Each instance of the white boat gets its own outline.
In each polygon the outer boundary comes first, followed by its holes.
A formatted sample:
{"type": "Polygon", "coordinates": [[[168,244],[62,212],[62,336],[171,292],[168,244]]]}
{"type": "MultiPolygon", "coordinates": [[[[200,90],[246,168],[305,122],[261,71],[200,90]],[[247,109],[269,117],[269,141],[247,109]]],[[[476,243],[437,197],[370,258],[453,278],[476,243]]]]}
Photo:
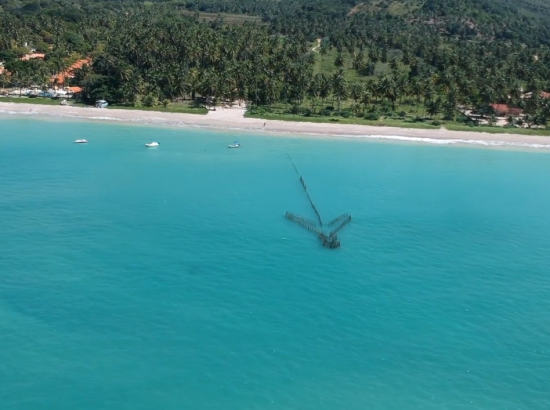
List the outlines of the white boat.
{"type": "Polygon", "coordinates": [[[75,140],[74,142],[80,144],[84,143],[88,143],[88,140],[84,139],[77,139],[79,140],[75,140]]]}
{"type": "Polygon", "coordinates": [[[20,96],[28,95],[26,94],[30,91],[27,89],[21,88],[23,89],[15,89],[9,92],[9,95],[20,96]]]}
{"type": "Polygon", "coordinates": [[[228,148],[240,148],[240,143],[238,141],[234,141],[234,143],[229,145],[228,148]]]}
{"type": "Polygon", "coordinates": [[[41,91],[39,88],[37,88],[33,87],[29,92],[28,90],[27,96],[30,97],[38,97],[41,91]]]}
{"type": "Polygon", "coordinates": [[[153,142],[147,143],[144,145],[147,147],[156,147],[160,145],[160,143],[155,141],[151,141],[153,142]]]}

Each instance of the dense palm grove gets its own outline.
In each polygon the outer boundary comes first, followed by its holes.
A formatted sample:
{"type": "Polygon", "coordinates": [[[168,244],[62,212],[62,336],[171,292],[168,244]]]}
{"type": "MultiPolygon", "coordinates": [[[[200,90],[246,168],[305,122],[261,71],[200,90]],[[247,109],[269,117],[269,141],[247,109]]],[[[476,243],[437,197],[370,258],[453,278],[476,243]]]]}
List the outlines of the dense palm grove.
{"type": "Polygon", "coordinates": [[[61,2],[33,2],[17,6],[9,0],[0,0],[4,10],[0,17],[0,61],[4,61],[5,71],[0,76],[0,86],[28,86],[34,83],[46,84],[51,75],[64,70],[79,57],[91,57],[92,64],[75,72],[71,83],[84,89],[82,97],[87,101],[103,98],[113,103],[152,106],[184,99],[218,101],[242,99],[249,101],[257,112],[275,107],[288,113],[307,116],[326,115],[354,116],[375,119],[380,115],[404,116],[404,107],[419,117],[439,115],[451,119],[459,117],[476,122],[476,113],[493,119],[490,104],[504,104],[524,110],[523,118],[510,120],[545,126],[550,116],[550,100],[541,92],[550,90],[550,15],[545,5],[534,0],[523,2],[517,10],[511,1],[476,2],[465,0],[383,2],[376,1],[357,4],[353,1],[200,0],[138,4],[131,1],[61,2]],[[252,14],[261,18],[237,25],[219,18],[203,19],[199,12],[252,14]],[[46,54],[44,60],[19,60],[31,47],[46,54]]]}

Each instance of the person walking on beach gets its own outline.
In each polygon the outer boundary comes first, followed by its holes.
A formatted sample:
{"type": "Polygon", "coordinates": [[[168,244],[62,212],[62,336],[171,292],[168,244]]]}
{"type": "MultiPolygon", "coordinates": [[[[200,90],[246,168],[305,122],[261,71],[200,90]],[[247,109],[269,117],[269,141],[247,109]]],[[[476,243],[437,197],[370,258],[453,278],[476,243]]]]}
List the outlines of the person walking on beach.
{"type": "Polygon", "coordinates": [[[263,126],[265,129],[266,123],[265,121],[263,126]]]}

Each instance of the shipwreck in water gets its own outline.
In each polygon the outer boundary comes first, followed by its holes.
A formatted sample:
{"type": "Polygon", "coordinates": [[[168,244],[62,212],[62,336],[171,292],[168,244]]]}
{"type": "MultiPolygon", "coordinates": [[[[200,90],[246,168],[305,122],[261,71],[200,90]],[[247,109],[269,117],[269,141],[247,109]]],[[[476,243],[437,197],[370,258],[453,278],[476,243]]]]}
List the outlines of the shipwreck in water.
{"type": "Polygon", "coordinates": [[[303,178],[300,174],[295,164],[289,154],[289,158],[293,165],[295,170],[299,177],[300,182],[313,210],[317,217],[318,223],[312,220],[296,214],[287,211],[285,217],[315,234],[321,242],[323,246],[331,249],[340,248],[340,242],[337,235],[338,232],[351,221],[351,214],[345,213],[335,218],[328,223],[327,227],[332,228],[327,234],[322,230],[323,224],[321,216],[319,212],[307,190],[307,187],[303,178]]]}

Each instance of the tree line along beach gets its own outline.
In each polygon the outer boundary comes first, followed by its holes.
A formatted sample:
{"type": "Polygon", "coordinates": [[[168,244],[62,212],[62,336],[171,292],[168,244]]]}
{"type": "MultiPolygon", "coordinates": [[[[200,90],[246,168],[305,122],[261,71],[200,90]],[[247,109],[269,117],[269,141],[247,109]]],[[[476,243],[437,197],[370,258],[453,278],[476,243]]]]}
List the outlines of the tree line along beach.
{"type": "Polygon", "coordinates": [[[5,101],[19,102],[17,94],[24,90],[30,100],[42,105],[59,104],[49,96],[66,92],[70,104],[94,105],[97,100],[106,100],[110,107],[204,114],[208,108],[230,106],[239,99],[248,103],[247,116],[261,119],[373,125],[435,130],[439,129],[545,135],[550,113],[549,7],[535,0],[520,7],[509,0],[485,0],[482,5],[472,0],[378,3],[283,1],[223,1],[121,3],[80,1],[62,5],[52,2],[17,2],[5,0],[0,26],[0,85],[5,101]]]}

